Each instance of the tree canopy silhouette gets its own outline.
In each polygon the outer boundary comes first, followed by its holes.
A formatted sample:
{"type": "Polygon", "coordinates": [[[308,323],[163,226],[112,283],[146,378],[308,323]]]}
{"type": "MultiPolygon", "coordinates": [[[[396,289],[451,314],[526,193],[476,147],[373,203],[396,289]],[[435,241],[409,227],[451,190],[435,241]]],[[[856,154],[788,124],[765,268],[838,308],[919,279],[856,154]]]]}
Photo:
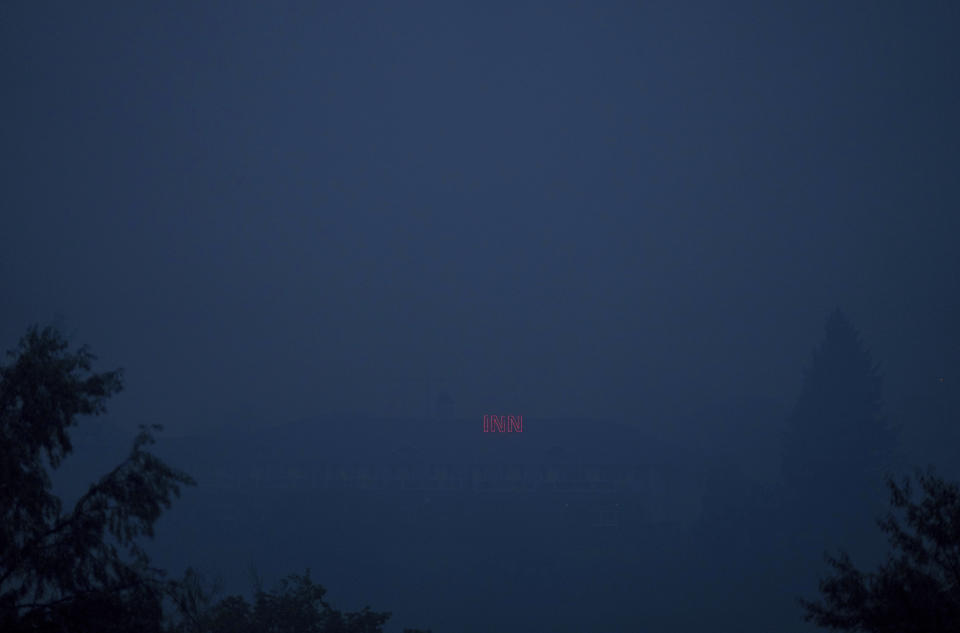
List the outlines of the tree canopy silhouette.
{"type": "Polygon", "coordinates": [[[152,567],[137,538],[152,535],[154,524],[183,486],[196,483],[187,475],[173,469],[145,449],[153,440],[150,429],[142,428],[125,460],[90,486],[69,511],[64,512],[61,500],[53,494],[50,475],[73,450],[69,432],[79,416],[102,414],[107,399],[122,389],[122,370],[94,373],[91,369],[94,357],[85,346],[74,352],[56,329],[32,327],[9,354],[14,361],[0,368],[0,630],[103,631],[160,630],[163,588],[161,571],[152,567]]]}
{"type": "Polygon", "coordinates": [[[804,372],[801,394],[790,417],[783,447],[783,480],[793,500],[805,508],[815,506],[821,510],[828,504],[832,510],[850,508],[851,499],[868,499],[872,502],[882,502],[880,483],[891,462],[895,439],[881,415],[882,401],[882,381],[878,366],[864,345],[858,332],[840,310],[836,309],[827,317],[824,337],[813,353],[812,363],[804,372]]]}
{"type": "Polygon", "coordinates": [[[807,621],[831,629],[875,633],[943,633],[960,631],[960,490],[956,484],[949,483],[931,473],[919,473],[917,477],[924,494],[922,501],[914,502],[909,478],[898,484],[891,478],[887,480],[893,508],[905,515],[906,527],[892,510],[878,523],[894,549],[877,571],[866,573],[855,568],[848,553],[842,552],[837,557],[827,556],[827,561],[836,574],[820,582],[821,601],[800,600],[807,621]]]}
{"type": "MultiPolygon", "coordinates": [[[[326,588],[311,581],[309,568],[304,575],[292,574],[281,581],[277,589],[267,592],[257,581],[252,603],[240,595],[228,596],[218,601],[213,600],[214,589],[206,587],[202,577],[194,570],[188,569],[182,580],[170,584],[170,593],[175,610],[169,633],[257,633],[264,631],[279,633],[382,633],[382,627],[392,614],[388,612],[375,612],[366,607],[360,611],[344,613],[332,607],[325,599],[326,588]]],[[[404,629],[404,633],[431,633],[417,629],[404,629]]]]}

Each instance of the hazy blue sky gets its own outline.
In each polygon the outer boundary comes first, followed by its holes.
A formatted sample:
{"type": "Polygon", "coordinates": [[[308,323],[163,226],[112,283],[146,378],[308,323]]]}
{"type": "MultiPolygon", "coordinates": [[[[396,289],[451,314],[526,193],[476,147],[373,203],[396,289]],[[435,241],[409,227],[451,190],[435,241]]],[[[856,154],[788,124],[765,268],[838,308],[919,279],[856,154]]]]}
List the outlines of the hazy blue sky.
{"type": "Polygon", "coordinates": [[[371,416],[421,414],[442,381],[464,417],[505,410],[532,416],[601,415],[658,424],[664,412],[743,394],[792,399],[829,309],[843,307],[884,365],[892,393],[908,393],[938,375],[957,380],[960,252],[958,3],[952,2],[718,2],[510,3],[112,3],[4,3],[0,10],[2,209],[0,217],[0,342],[9,349],[31,321],[58,322],[101,355],[103,366],[125,366],[128,388],[111,409],[127,422],[163,422],[175,433],[238,421],[261,422],[343,413],[371,416]]]}

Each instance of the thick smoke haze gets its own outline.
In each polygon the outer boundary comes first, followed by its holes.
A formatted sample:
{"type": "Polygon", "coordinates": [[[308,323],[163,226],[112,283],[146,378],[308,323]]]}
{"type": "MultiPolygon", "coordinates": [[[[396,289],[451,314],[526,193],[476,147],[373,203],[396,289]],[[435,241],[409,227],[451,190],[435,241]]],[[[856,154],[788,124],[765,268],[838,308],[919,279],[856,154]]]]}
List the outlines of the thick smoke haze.
{"type": "MultiPolygon", "coordinates": [[[[320,448],[333,421],[458,420],[480,433],[482,415],[524,415],[526,436],[543,420],[583,420],[584,438],[615,423],[635,431],[645,451],[690,472],[712,522],[734,513],[728,497],[778,479],[784,428],[829,315],[839,306],[880,365],[885,420],[908,429],[898,442],[919,462],[931,445],[950,455],[932,428],[957,413],[960,350],[960,46],[960,5],[948,2],[561,2],[7,3],[0,10],[0,175],[0,343],[9,350],[31,323],[54,324],[75,344],[90,344],[101,368],[124,367],[125,390],[109,402],[109,429],[80,445],[125,450],[109,433],[132,434],[139,424],[163,424],[164,452],[179,466],[204,469],[206,480],[259,487],[272,470],[249,465],[253,455],[290,459],[261,433],[300,421],[306,435],[288,441],[306,465],[314,442],[318,462],[357,457],[360,443],[337,452],[320,448]]],[[[238,570],[259,536],[236,536],[220,559],[197,541],[178,549],[178,529],[216,539],[217,529],[174,511],[158,546],[177,573],[197,551],[238,570]]],[[[399,602],[411,608],[404,625],[432,624],[410,595],[336,576],[346,557],[317,579],[357,601],[399,602]]],[[[466,454],[447,458],[442,442],[415,457],[425,464],[470,462],[466,454]]],[[[289,549],[269,574],[301,571],[310,557],[289,549]]],[[[234,518],[256,510],[216,510],[190,496],[184,506],[234,518]]],[[[681,571],[662,589],[667,603],[684,591],[681,571]]],[[[405,456],[403,447],[371,459],[380,465],[405,456]]],[[[560,441],[534,443],[556,458],[560,441]]],[[[716,610],[727,598],[703,589],[716,610]]],[[[313,549],[315,560],[330,560],[334,550],[313,549]]],[[[342,476],[321,468],[310,481],[342,476]]]]}
{"type": "Polygon", "coordinates": [[[305,3],[276,8],[252,3],[113,7],[49,3],[8,5],[3,11],[4,135],[4,340],[14,340],[27,322],[60,319],[105,360],[126,367],[129,387],[112,409],[118,419],[163,422],[173,432],[326,413],[378,416],[420,414],[443,381],[466,416],[507,408],[537,416],[600,415],[655,423],[649,414],[730,393],[791,396],[825,313],[837,304],[850,313],[889,368],[891,385],[907,389],[946,372],[956,359],[957,269],[957,52],[951,41],[957,9],[886,4],[870,8],[811,3],[791,6],[653,3],[480,6],[305,3]]]}

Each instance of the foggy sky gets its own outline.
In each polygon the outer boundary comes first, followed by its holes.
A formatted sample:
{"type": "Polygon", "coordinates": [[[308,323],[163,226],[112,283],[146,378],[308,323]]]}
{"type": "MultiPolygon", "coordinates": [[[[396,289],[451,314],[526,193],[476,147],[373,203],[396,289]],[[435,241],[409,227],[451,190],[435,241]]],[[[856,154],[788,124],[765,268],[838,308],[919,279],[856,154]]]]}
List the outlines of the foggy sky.
{"type": "Polygon", "coordinates": [[[468,9],[445,3],[220,3],[94,6],[52,2],[5,4],[0,10],[2,213],[0,217],[0,343],[9,350],[30,322],[54,322],[101,357],[100,368],[125,367],[128,388],[110,404],[122,424],[164,423],[173,434],[233,423],[264,423],[320,415],[419,416],[439,389],[448,389],[463,417],[505,412],[531,416],[602,416],[656,425],[664,413],[744,394],[792,399],[828,311],[840,305],[884,366],[889,397],[908,393],[937,375],[957,380],[960,256],[958,5],[943,3],[473,3],[468,9]]]}

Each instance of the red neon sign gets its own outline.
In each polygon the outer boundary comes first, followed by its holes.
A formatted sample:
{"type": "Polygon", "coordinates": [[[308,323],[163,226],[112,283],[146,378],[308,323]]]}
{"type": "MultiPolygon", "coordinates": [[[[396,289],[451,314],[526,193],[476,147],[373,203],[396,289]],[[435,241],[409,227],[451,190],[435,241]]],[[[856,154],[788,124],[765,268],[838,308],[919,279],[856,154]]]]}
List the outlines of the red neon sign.
{"type": "Polygon", "coordinates": [[[523,422],[522,415],[517,416],[511,415],[483,415],[483,433],[502,433],[523,432],[523,422]]]}

